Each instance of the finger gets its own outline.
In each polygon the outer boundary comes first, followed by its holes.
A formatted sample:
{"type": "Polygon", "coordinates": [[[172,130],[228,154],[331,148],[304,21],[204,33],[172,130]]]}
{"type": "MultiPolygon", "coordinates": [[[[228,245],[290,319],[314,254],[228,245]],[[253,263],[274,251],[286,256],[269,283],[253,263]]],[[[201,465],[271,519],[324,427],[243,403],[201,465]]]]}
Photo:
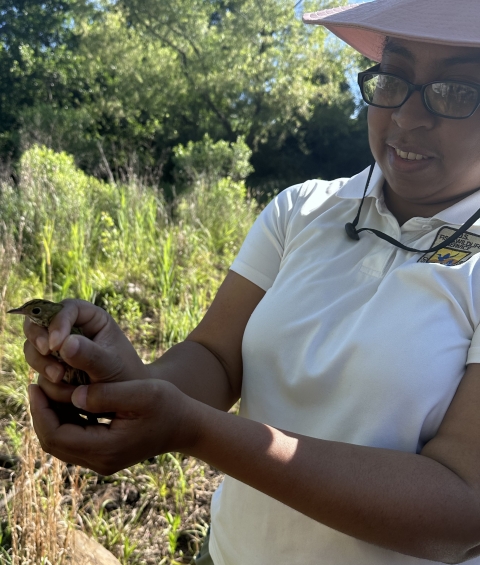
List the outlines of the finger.
{"type": "Polygon", "coordinates": [[[65,307],[54,317],[49,326],[49,342],[51,350],[58,350],[63,342],[70,333],[73,326],[81,327],[83,335],[90,337],[95,337],[108,323],[111,317],[104,310],[88,302],[76,299],[68,299],[61,302],[65,307]]]}
{"type": "Polygon", "coordinates": [[[128,378],[123,361],[116,351],[116,348],[109,348],[102,346],[91,340],[83,336],[75,335],[70,335],[63,343],[59,352],[63,360],[69,365],[75,368],[80,369],[88,373],[92,380],[102,380],[106,381],[121,378],[128,378]]]}
{"type": "Polygon", "coordinates": [[[31,412],[35,430],[39,438],[44,436],[46,431],[55,431],[60,425],[58,417],[53,410],[51,410],[48,399],[39,386],[35,384],[31,384],[28,388],[29,399],[30,403],[30,412],[31,412]]]}
{"type": "Polygon", "coordinates": [[[42,355],[46,355],[50,352],[49,343],[49,338],[47,329],[38,325],[34,323],[26,316],[25,317],[23,326],[25,335],[27,338],[36,348],[42,355]]]}
{"type": "Polygon", "coordinates": [[[27,363],[36,371],[40,374],[45,376],[54,383],[57,383],[61,381],[65,373],[65,368],[56,358],[51,355],[42,355],[30,341],[25,341],[24,346],[24,352],[27,363]]]}
{"type": "Polygon", "coordinates": [[[72,403],[79,408],[93,413],[108,412],[115,412],[117,418],[126,419],[133,419],[146,417],[156,408],[161,386],[160,380],[136,380],[112,383],[100,383],[76,387],[71,398],[72,403]]]}
{"type": "Polygon", "coordinates": [[[42,447],[45,451],[66,462],[84,466],[88,466],[88,458],[91,451],[91,438],[96,439],[96,444],[102,444],[105,449],[107,435],[102,443],[100,435],[109,429],[103,426],[91,426],[87,429],[81,426],[72,424],[61,424],[57,415],[50,407],[48,399],[38,385],[30,385],[28,389],[30,401],[30,407],[34,428],[42,447]]]}
{"type": "MultiPolygon", "coordinates": [[[[75,387],[63,382],[56,385],[53,384],[40,375],[38,384],[48,398],[49,407],[53,410],[59,419],[60,424],[71,423],[83,426],[92,424],[93,423],[97,424],[97,419],[93,417],[85,419],[81,416],[81,412],[71,403],[71,396],[75,387]]],[[[104,416],[98,416],[113,419],[112,415],[109,414],[104,416]]]]}
{"type": "Polygon", "coordinates": [[[58,402],[69,403],[71,402],[71,397],[76,387],[64,382],[60,382],[56,384],[52,383],[42,375],[40,373],[38,380],[38,384],[47,397],[58,402]]]}

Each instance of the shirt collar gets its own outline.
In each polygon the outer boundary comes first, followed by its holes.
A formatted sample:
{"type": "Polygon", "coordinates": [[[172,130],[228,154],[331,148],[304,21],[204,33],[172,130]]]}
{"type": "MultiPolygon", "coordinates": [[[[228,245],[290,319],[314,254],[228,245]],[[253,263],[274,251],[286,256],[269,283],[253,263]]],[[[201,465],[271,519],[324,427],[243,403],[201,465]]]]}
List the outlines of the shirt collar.
{"type": "MultiPolygon", "coordinates": [[[[461,225],[471,217],[476,210],[480,208],[480,190],[433,216],[433,218],[449,224],[461,225]]],[[[336,196],[343,199],[361,199],[363,195],[368,177],[370,167],[350,179],[337,191],[336,196]]],[[[383,190],[384,178],[379,166],[376,163],[366,195],[366,197],[372,197],[378,200],[383,200],[383,190]]],[[[475,225],[480,225],[480,220],[475,223],[475,225]]]]}
{"type": "MultiPolygon", "coordinates": [[[[343,199],[362,199],[370,168],[369,167],[350,179],[337,191],[336,196],[343,199]]],[[[366,195],[368,197],[373,197],[377,199],[383,197],[383,189],[384,179],[383,174],[378,165],[376,163],[374,169],[366,195]]]]}
{"type": "MultiPolygon", "coordinates": [[[[480,191],[477,191],[448,208],[433,216],[447,223],[461,225],[467,221],[480,207],[480,191]]],[[[480,225],[480,221],[476,221],[474,225],[480,225]]]]}

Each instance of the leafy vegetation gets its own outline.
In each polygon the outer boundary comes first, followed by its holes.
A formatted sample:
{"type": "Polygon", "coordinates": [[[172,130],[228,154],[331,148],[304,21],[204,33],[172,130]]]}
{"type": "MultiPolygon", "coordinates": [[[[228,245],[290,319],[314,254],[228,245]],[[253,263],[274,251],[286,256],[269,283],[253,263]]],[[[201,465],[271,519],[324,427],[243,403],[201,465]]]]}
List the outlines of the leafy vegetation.
{"type": "MultiPolygon", "coordinates": [[[[97,0],[93,2],[86,0],[4,0],[0,4],[0,156],[18,161],[23,151],[33,143],[43,144],[58,151],[68,151],[84,171],[105,179],[125,180],[135,176],[161,187],[169,199],[185,187],[178,180],[174,157],[179,146],[203,140],[206,134],[215,142],[222,140],[231,143],[242,137],[252,152],[253,170],[246,183],[260,195],[312,177],[337,177],[355,173],[368,164],[369,154],[365,128],[357,126],[365,121],[364,113],[354,119],[356,103],[346,74],[366,62],[328,37],[323,27],[305,26],[293,12],[291,0],[97,0]]],[[[304,7],[315,9],[347,1],[309,0],[304,7]]]]}
{"type": "Polygon", "coordinates": [[[35,145],[21,157],[18,187],[7,181],[0,182],[0,282],[0,369],[1,452],[15,471],[0,467],[0,476],[6,498],[16,493],[0,511],[4,526],[0,548],[12,563],[57,563],[70,552],[69,539],[57,524],[75,517],[75,524],[112,551],[123,564],[189,563],[207,529],[210,494],[220,480],[218,473],[201,462],[175,454],[163,455],[110,477],[101,477],[84,469],[73,469],[45,457],[37,444],[27,416],[26,387],[33,377],[23,358],[23,335],[20,318],[6,316],[6,310],[33,297],[45,296],[57,300],[70,296],[82,297],[104,307],[114,316],[147,362],[186,336],[201,318],[256,215],[258,206],[248,198],[244,178],[248,173],[249,151],[242,139],[232,144],[208,140],[189,144],[177,153],[178,163],[191,184],[188,191],[168,205],[156,189],[139,184],[107,184],[83,173],[75,166],[72,156],[35,145]],[[203,169],[203,160],[216,166],[203,169]]]}

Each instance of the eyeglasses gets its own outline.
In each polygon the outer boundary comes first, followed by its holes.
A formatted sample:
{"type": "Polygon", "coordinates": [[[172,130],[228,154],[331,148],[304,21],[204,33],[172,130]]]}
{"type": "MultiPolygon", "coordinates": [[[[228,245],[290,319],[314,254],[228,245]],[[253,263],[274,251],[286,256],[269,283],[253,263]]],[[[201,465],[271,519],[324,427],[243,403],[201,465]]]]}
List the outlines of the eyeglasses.
{"type": "Polygon", "coordinates": [[[476,110],[480,104],[480,85],[455,81],[436,81],[421,85],[417,85],[395,75],[378,71],[381,65],[377,65],[372,68],[358,74],[358,82],[364,101],[370,105],[382,108],[397,108],[403,105],[415,91],[419,91],[425,106],[431,113],[443,117],[453,119],[464,119],[470,117],[476,110]]]}

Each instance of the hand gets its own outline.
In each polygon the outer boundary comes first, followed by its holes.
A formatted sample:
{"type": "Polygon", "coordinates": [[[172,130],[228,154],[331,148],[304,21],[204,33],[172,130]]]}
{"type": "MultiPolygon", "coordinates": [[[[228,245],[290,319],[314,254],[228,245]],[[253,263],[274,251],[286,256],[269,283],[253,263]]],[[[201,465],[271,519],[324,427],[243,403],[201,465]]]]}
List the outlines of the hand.
{"type": "Polygon", "coordinates": [[[187,453],[196,443],[203,404],[184,394],[171,383],[155,379],[114,383],[85,385],[77,387],[73,393],[72,400],[77,407],[93,412],[116,411],[116,416],[109,426],[99,425],[84,427],[68,423],[60,424],[57,414],[50,407],[47,397],[38,385],[29,385],[30,404],[34,427],[43,449],[61,460],[87,467],[103,475],[108,475],[161,453],[178,450],[187,453]]]}
{"type": "MultiPolygon", "coordinates": [[[[60,385],[56,387],[49,387],[49,395],[56,400],[65,401],[67,395],[72,393],[74,388],[61,383],[64,373],[64,365],[51,355],[51,351],[58,351],[65,362],[88,373],[92,383],[120,381],[149,377],[148,370],[136,353],[132,345],[109,314],[90,303],[79,300],[64,300],[64,307],[53,319],[48,330],[33,323],[26,317],[24,329],[27,340],[24,347],[25,357],[30,366],[51,382],[60,385]],[[69,335],[73,325],[81,328],[83,335],[69,335]]],[[[42,389],[44,383],[49,381],[41,380],[42,389]]]]}
{"type": "MultiPolygon", "coordinates": [[[[110,382],[149,377],[146,367],[140,359],[129,341],[111,317],[103,310],[90,303],[79,300],[64,300],[62,308],[50,323],[48,330],[33,323],[27,317],[23,326],[27,339],[24,348],[26,360],[40,375],[38,383],[50,400],[50,406],[54,409],[63,423],[87,424],[86,420],[80,417],[79,412],[71,404],[70,399],[75,387],[62,381],[66,366],[49,353],[58,350],[64,361],[73,367],[84,370],[88,375],[90,382],[110,382]],[[69,335],[73,325],[80,328],[83,335],[69,335]]],[[[88,424],[98,423],[94,415],[83,412],[88,418],[88,424]]],[[[111,418],[112,414],[104,414],[103,417],[111,418]]]]}

